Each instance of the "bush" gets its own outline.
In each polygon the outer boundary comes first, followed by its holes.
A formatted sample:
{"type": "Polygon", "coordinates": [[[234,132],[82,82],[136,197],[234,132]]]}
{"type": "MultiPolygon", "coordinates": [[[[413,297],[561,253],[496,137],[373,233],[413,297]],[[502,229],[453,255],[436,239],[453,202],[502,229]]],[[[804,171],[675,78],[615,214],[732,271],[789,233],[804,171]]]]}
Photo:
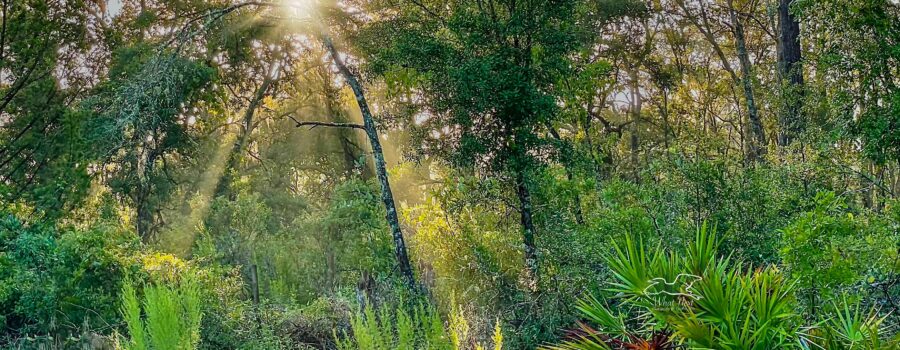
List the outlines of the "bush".
{"type": "Polygon", "coordinates": [[[136,290],[131,283],[125,283],[122,292],[122,313],[127,327],[129,338],[123,343],[123,350],[190,350],[195,349],[200,339],[201,304],[201,292],[195,280],[187,274],[183,279],[173,284],[156,283],[146,286],[143,290],[143,302],[139,301],[136,290]],[[142,319],[142,309],[145,316],[142,319]]]}
{"type": "Polygon", "coordinates": [[[698,232],[693,243],[681,253],[668,253],[660,249],[650,250],[640,240],[628,236],[623,245],[615,244],[615,253],[606,258],[616,280],[609,285],[612,292],[618,293],[615,299],[619,304],[615,311],[596,298],[588,298],[579,302],[577,307],[588,320],[599,326],[598,331],[583,323],[568,341],[547,349],[627,349],[632,348],[657,349],[673,349],[685,345],[691,348],[716,349],[807,349],[815,344],[828,349],[891,349],[900,343],[884,339],[884,330],[874,312],[862,313],[845,304],[834,307],[835,315],[822,321],[823,327],[806,327],[795,300],[795,285],[774,267],[749,271],[730,259],[717,256],[719,241],[704,225],[698,232]]]}
{"type": "Polygon", "coordinates": [[[890,274],[894,268],[892,264],[897,261],[897,246],[900,242],[900,237],[879,216],[853,215],[843,200],[831,192],[821,192],[816,195],[814,208],[802,213],[790,224],[782,230],[783,244],[780,252],[782,260],[787,272],[798,280],[799,291],[809,310],[813,311],[825,300],[834,299],[851,288],[867,281],[874,282],[890,274]]]}
{"type": "MultiPolygon", "coordinates": [[[[394,309],[388,306],[381,306],[377,310],[370,305],[355,313],[350,322],[352,332],[334,336],[338,338],[338,350],[405,350],[424,349],[447,350],[484,349],[484,346],[471,336],[469,323],[460,310],[456,308],[451,312],[449,322],[445,325],[437,311],[433,307],[420,304],[410,312],[401,307],[394,309]]],[[[499,320],[495,325],[492,341],[494,350],[501,350],[504,344],[499,320]]]]}
{"type": "Polygon", "coordinates": [[[334,336],[335,332],[342,334],[349,330],[350,326],[349,320],[351,315],[350,308],[348,304],[339,300],[328,298],[321,298],[301,309],[286,313],[282,318],[278,327],[281,334],[292,343],[317,349],[333,349],[337,347],[336,340],[334,336]]]}
{"type": "Polygon", "coordinates": [[[4,310],[0,316],[0,346],[7,340],[29,335],[49,335],[57,339],[80,336],[87,331],[105,333],[111,332],[120,319],[117,311],[119,303],[118,295],[123,277],[130,271],[138,270],[140,266],[135,257],[139,243],[136,236],[131,232],[106,223],[97,223],[85,228],[65,227],[60,228],[38,224],[28,224],[9,214],[0,214],[6,216],[0,220],[0,310],[4,310]]]}

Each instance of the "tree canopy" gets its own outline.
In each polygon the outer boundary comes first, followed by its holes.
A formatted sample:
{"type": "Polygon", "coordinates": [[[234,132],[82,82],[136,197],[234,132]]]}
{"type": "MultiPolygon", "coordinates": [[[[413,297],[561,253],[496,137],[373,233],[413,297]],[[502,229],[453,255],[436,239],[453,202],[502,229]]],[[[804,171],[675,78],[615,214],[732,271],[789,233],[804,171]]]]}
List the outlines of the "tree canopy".
{"type": "Polygon", "coordinates": [[[0,0],[0,346],[21,349],[664,349],[895,349],[900,343],[900,123],[900,4],[891,0],[279,0],[0,0]]]}

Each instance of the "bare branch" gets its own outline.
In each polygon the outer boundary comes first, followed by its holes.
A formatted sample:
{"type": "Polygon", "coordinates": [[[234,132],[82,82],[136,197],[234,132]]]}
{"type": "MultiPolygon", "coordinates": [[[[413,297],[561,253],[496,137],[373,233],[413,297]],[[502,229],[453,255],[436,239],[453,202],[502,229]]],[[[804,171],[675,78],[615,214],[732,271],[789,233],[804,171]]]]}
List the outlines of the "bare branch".
{"type": "Polygon", "coordinates": [[[292,117],[290,119],[294,119],[297,127],[310,126],[310,130],[320,126],[328,127],[349,128],[354,128],[362,130],[366,130],[364,126],[359,124],[349,123],[324,122],[316,121],[298,121],[292,117]]]}

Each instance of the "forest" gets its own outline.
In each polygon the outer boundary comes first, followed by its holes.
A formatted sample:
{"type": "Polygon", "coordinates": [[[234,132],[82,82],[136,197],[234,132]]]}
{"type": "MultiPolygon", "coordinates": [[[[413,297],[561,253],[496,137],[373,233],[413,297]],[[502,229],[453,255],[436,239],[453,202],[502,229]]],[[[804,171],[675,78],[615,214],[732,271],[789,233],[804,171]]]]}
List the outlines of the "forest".
{"type": "Polygon", "coordinates": [[[0,349],[161,350],[238,349],[414,350],[665,350],[688,349],[745,350],[900,350],[900,0],[0,0],[0,349]]]}

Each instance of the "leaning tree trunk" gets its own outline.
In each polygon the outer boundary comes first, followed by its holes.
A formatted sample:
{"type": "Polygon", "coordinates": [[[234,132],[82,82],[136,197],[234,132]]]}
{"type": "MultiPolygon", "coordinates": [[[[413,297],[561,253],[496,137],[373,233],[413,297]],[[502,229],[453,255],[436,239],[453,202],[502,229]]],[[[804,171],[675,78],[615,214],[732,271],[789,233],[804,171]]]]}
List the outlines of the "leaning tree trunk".
{"type": "Polygon", "coordinates": [[[796,18],[790,12],[790,5],[793,0],[779,0],[778,19],[780,28],[779,43],[781,48],[778,59],[778,67],[785,86],[783,95],[784,107],[779,116],[780,132],[778,136],[778,145],[787,147],[803,128],[802,112],[803,74],[801,62],[802,54],[799,36],[799,24],[796,18]]]}
{"type": "Polygon", "coordinates": [[[386,219],[391,229],[392,237],[394,242],[395,254],[402,277],[411,291],[418,291],[419,287],[416,282],[401,229],[397,211],[389,181],[386,169],[386,164],[374,120],[366,99],[363,88],[356,77],[343,62],[330,37],[323,33],[322,41],[332,57],[337,68],[353,91],[364,122],[363,128],[370,142],[373,154],[376,174],[381,186],[381,197],[386,210],[386,219]]]}
{"type": "Polygon", "coordinates": [[[734,7],[733,2],[729,0],[729,11],[733,27],[735,37],[735,41],[741,72],[741,81],[746,102],[748,114],[748,122],[751,133],[749,151],[749,158],[751,162],[755,162],[761,159],[766,151],[766,138],[765,134],[755,101],[754,96],[751,75],[752,67],[746,45],[743,25],[737,15],[737,11],[734,7]]]}

